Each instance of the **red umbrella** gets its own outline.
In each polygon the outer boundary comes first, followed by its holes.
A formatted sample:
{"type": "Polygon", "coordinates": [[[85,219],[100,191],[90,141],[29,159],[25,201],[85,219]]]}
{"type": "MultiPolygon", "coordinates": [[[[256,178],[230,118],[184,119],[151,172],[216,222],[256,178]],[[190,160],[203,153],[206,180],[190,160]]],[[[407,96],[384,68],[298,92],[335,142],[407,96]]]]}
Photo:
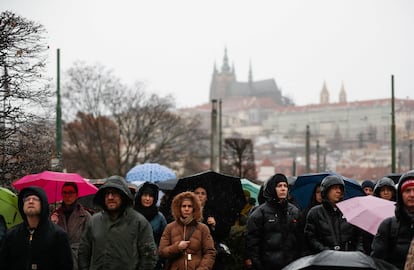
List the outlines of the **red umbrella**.
{"type": "Polygon", "coordinates": [[[96,193],[98,189],[97,187],[90,183],[78,174],[74,173],[65,173],[48,171],[44,171],[43,173],[27,175],[16,181],[12,184],[17,190],[21,190],[26,187],[31,186],[35,186],[42,187],[45,191],[47,195],[49,203],[53,203],[62,200],[61,190],[64,183],[67,182],[73,182],[77,184],[78,188],[78,196],[80,197],[96,193]]]}
{"type": "Polygon", "coordinates": [[[395,207],[395,202],[369,195],[370,196],[363,196],[351,198],[340,202],[336,204],[340,210],[341,210],[348,222],[363,229],[371,234],[375,235],[380,224],[383,220],[394,215],[395,207]]]}

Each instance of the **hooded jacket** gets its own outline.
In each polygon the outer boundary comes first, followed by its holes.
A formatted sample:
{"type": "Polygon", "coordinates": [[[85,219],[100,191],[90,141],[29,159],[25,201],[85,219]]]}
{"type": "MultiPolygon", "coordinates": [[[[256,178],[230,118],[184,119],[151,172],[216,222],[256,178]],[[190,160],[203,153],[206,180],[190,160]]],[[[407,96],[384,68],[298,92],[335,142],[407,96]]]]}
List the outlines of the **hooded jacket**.
{"type": "Polygon", "coordinates": [[[135,200],[134,209],[143,215],[150,222],[153,232],[154,239],[157,246],[158,247],[161,236],[167,224],[166,220],[163,214],[158,211],[158,207],[156,205],[158,198],[159,189],[157,185],[149,182],[145,182],[139,189],[135,196],[135,200]],[[149,207],[144,207],[141,202],[141,198],[145,191],[149,190],[154,198],[153,204],[149,207]]]}
{"type": "Polygon", "coordinates": [[[328,197],[329,190],[335,185],[341,185],[344,190],[345,186],[341,176],[335,175],[329,175],[322,180],[321,187],[322,204],[315,206],[309,210],[306,220],[304,232],[307,245],[310,249],[310,253],[317,253],[324,250],[332,250],[351,251],[362,250],[360,239],[361,231],[353,225],[347,222],[339,208],[335,207],[329,202],[328,197]]]}
{"type": "Polygon", "coordinates": [[[396,201],[396,191],[395,184],[393,180],[387,177],[382,177],[384,178],[379,179],[375,185],[374,187],[373,194],[374,196],[379,197],[380,197],[380,191],[382,187],[387,186],[391,188],[394,192],[393,196],[391,200],[394,201],[396,201]]]}
{"type": "Polygon", "coordinates": [[[172,213],[175,219],[175,220],[167,225],[161,238],[159,249],[159,255],[164,258],[169,260],[168,267],[167,269],[174,270],[184,269],[191,270],[211,270],[214,264],[216,255],[216,251],[214,247],[214,242],[207,225],[200,222],[202,218],[201,207],[197,197],[191,192],[184,192],[177,195],[174,199],[172,205],[172,213]],[[193,213],[193,219],[190,223],[186,225],[180,220],[181,214],[181,203],[186,198],[192,200],[194,212],[193,213]],[[190,244],[185,252],[180,251],[178,247],[179,242],[185,240],[189,240],[190,244]],[[191,254],[191,260],[188,259],[189,254],[191,254]]]}
{"type": "Polygon", "coordinates": [[[80,270],[96,270],[100,269],[115,270],[121,269],[126,270],[153,270],[157,261],[156,248],[150,224],[141,214],[132,209],[132,195],[124,179],[119,176],[111,176],[99,189],[94,198],[94,202],[100,206],[103,210],[101,212],[94,214],[88,222],[84,233],[81,239],[78,255],[78,264],[80,270]],[[105,198],[106,190],[110,188],[118,190],[121,194],[122,199],[121,214],[116,220],[112,220],[107,210],[105,203],[105,198]]]}
{"type": "Polygon", "coordinates": [[[414,180],[414,171],[409,171],[401,176],[398,184],[397,193],[397,199],[396,203],[395,216],[385,219],[380,225],[372,243],[372,256],[385,260],[393,264],[398,268],[403,269],[411,241],[414,236],[414,220],[409,215],[407,211],[402,198],[401,187],[406,180],[414,180]]]}
{"type": "Polygon", "coordinates": [[[43,189],[36,187],[28,187],[21,190],[18,196],[18,208],[24,222],[11,229],[7,234],[0,251],[0,263],[1,269],[14,270],[34,269],[51,270],[72,270],[73,266],[72,253],[67,235],[59,226],[49,221],[49,207],[46,194],[43,189]],[[34,195],[40,198],[41,206],[40,222],[34,230],[32,236],[30,232],[27,217],[23,210],[23,199],[27,194],[34,195]]]}
{"type": "Polygon", "coordinates": [[[280,201],[277,196],[275,188],[279,182],[287,182],[286,176],[280,174],[276,174],[267,181],[264,187],[263,194],[266,201],[252,212],[247,222],[246,251],[246,257],[251,258],[254,269],[280,269],[298,257],[299,253],[298,248],[300,241],[301,235],[298,224],[300,217],[300,212],[298,208],[287,201],[287,199],[280,201]]]}

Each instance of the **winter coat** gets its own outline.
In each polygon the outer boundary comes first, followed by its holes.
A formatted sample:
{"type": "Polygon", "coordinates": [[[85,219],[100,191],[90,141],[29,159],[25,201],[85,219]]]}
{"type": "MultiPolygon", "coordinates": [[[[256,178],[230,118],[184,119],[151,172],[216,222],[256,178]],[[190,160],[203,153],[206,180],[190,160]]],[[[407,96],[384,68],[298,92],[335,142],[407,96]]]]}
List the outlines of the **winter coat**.
{"type": "Polygon", "coordinates": [[[29,187],[22,190],[18,197],[18,204],[19,210],[24,222],[14,227],[7,233],[0,251],[0,268],[10,270],[38,269],[45,270],[72,270],[73,266],[72,255],[69,240],[66,233],[57,225],[53,223],[48,219],[49,215],[49,208],[46,194],[41,188],[35,187],[29,187]],[[28,225],[27,218],[23,211],[23,199],[28,192],[36,195],[40,198],[41,204],[41,218],[38,226],[31,236],[28,225]]]}
{"type": "Polygon", "coordinates": [[[74,270],[78,270],[77,264],[78,254],[78,250],[81,236],[86,226],[87,221],[90,219],[91,215],[83,206],[78,203],[77,202],[73,211],[70,215],[68,219],[66,219],[63,209],[63,207],[58,208],[52,215],[57,215],[58,219],[57,223],[68,235],[72,250],[73,259],[74,263],[74,270]]]}
{"type": "MultiPolygon", "coordinates": [[[[167,225],[161,237],[159,249],[158,248],[159,255],[167,260],[168,269],[175,270],[212,270],[215,261],[216,251],[214,247],[214,242],[207,225],[200,222],[201,218],[201,209],[199,205],[193,208],[195,212],[193,215],[194,219],[190,224],[185,225],[181,222],[179,204],[175,205],[173,200],[172,210],[175,220],[167,225]],[[179,243],[184,240],[189,240],[190,242],[189,246],[185,252],[181,252],[178,247],[179,243]],[[192,260],[188,259],[190,255],[192,260]]],[[[192,197],[193,203],[198,202],[198,198],[191,192],[185,192],[177,195],[175,199],[180,200],[180,196],[184,194],[192,197]]]]}
{"type": "Polygon", "coordinates": [[[314,207],[309,210],[306,221],[304,232],[306,241],[311,253],[317,253],[324,250],[333,250],[338,249],[342,251],[355,251],[357,250],[362,251],[362,247],[360,242],[361,232],[357,227],[347,222],[339,208],[335,208],[328,202],[325,199],[322,204],[314,207]]]}
{"type": "Polygon", "coordinates": [[[167,224],[166,219],[162,213],[158,211],[156,204],[158,200],[158,196],[159,190],[158,186],[154,184],[149,182],[145,182],[139,189],[135,196],[135,200],[134,209],[143,215],[150,222],[153,232],[154,240],[158,248],[161,236],[167,224]],[[149,207],[144,207],[141,202],[141,198],[144,190],[147,190],[151,188],[154,199],[153,205],[149,207]]]}
{"type": "Polygon", "coordinates": [[[252,212],[247,221],[246,252],[245,257],[251,259],[253,264],[254,269],[260,270],[275,269],[281,269],[299,256],[298,251],[301,235],[298,224],[300,217],[300,212],[298,208],[286,200],[279,202],[275,190],[276,180],[272,178],[268,180],[264,189],[264,194],[267,201],[258,207],[252,212]],[[274,183],[269,183],[269,181],[274,181],[274,183]]]}
{"type": "Polygon", "coordinates": [[[214,263],[215,255],[214,242],[207,226],[202,223],[193,223],[186,226],[179,222],[175,221],[168,224],[161,238],[159,250],[159,255],[171,261],[170,268],[172,270],[177,269],[186,269],[185,264],[187,263],[187,270],[202,269],[212,269],[214,263]],[[189,240],[190,241],[190,245],[185,254],[178,249],[178,243],[184,239],[184,230],[186,233],[186,238],[195,225],[195,229],[189,240]],[[188,254],[191,254],[191,260],[187,260],[188,254]]]}
{"type": "Polygon", "coordinates": [[[132,209],[132,196],[125,181],[122,177],[110,177],[100,188],[95,196],[94,200],[104,210],[93,215],[87,223],[85,231],[81,238],[78,255],[78,262],[79,270],[96,270],[100,269],[113,270],[123,269],[124,270],[153,270],[157,261],[156,246],[153,237],[151,226],[144,216],[132,209]],[[111,219],[104,202],[105,192],[107,188],[119,189],[122,193],[124,210],[118,219],[114,220],[111,219]]]}
{"type": "Polygon", "coordinates": [[[400,269],[403,269],[410,244],[414,236],[414,221],[409,216],[403,202],[401,192],[401,187],[404,182],[411,179],[414,179],[414,170],[402,175],[399,181],[397,192],[397,199],[395,212],[395,216],[385,219],[380,225],[372,243],[372,256],[387,261],[400,269]]]}

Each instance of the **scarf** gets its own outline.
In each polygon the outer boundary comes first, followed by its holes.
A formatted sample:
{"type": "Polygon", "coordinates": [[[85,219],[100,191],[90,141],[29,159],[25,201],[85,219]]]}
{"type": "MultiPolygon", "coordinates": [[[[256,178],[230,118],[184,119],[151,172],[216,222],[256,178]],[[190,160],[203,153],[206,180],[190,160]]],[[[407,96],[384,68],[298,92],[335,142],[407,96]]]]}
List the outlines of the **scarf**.
{"type": "Polygon", "coordinates": [[[158,209],[154,202],[150,207],[145,207],[140,204],[138,205],[136,205],[135,209],[140,213],[150,222],[158,213],[158,209]]]}
{"type": "Polygon", "coordinates": [[[186,218],[181,217],[179,218],[182,223],[187,226],[188,225],[194,220],[194,218],[191,214],[191,216],[189,216],[186,218]]]}

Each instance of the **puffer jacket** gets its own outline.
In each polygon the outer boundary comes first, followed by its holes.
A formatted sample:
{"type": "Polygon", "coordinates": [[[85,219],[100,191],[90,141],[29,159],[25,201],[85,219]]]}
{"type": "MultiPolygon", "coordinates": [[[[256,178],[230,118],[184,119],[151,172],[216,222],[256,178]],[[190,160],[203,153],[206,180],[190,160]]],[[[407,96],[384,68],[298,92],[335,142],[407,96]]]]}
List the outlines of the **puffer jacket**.
{"type": "Polygon", "coordinates": [[[174,200],[172,206],[172,210],[175,220],[167,225],[162,235],[158,251],[160,256],[161,257],[167,260],[167,269],[172,270],[211,270],[214,264],[216,255],[216,251],[214,247],[214,242],[209,230],[208,226],[200,222],[202,217],[201,210],[198,199],[192,192],[184,192],[177,195],[174,200]],[[194,219],[188,225],[184,225],[180,219],[180,206],[179,202],[183,200],[184,197],[192,199],[194,212],[193,215],[194,219]],[[181,252],[178,246],[182,240],[188,240],[191,242],[185,252],[181,252]],[[188,259],[190,255],[192,259],[188,259]]]}
{"type": "Polygon", "coordinates": [[[275,179],[269,179],[264,189],[264,194],[267,201],[255,209],[248,218],[247,224],[246,247],[246,257],[251,258],[254,269],[260,270],[275,269],[281,269],[299,256],[299,244],[301,241],[301,235],[299,226],[300,212],[298,208],[286,200],[278,201],[275,189],[276,183],[275,179]],[[273,180],[275,183],[268,183],[273,180]]]}
{"type": "Polygon", "coordinates": [[[95,196],[94,201],[104,210],[98,213],[94,214],[88,222],[84,233],[81,238],[78,254],[78,262],[79,270],[97,270],[101,269],[110,270],[153,270],[157,261],[156,247],[153,236],[151,226],[144,216],[140,214],[132,208],[132,196],[124,179],[118,176],[111,176],[100,188],[95,196]],[[123,212],[118,219],[112,220],[105,206],[105,190],[109,188],[121,190],[123,212]]]}
{"type": "Polygon", "coordinates": [[[179,222],[175,221],[168,224],[161,238],[159,250],[159,255],[164,258],[169,259],[171,261],[169,269],[173,270],[184,269],[192,270],[197,269],[212,269],[214,262],[215,255],[214,242],[209,231],[209,228],[204,224],[199,222],[195,222],[186,226],[179,222]],[[178,243],[184,239],[184,231],[187,238],[194,226],[195,228],[189,240],[190,241],[190,245],[185,254],[178,249],[178,243]],[[191,254],[191,260],[188,260],[188,254],[191,254]]]}
{"type": "Polygon", "coordinates": [[[66,233],[57,225],[53,223],[48,219],[49,215],[49,208],[46,193],[40,187],[27,187],[20,192],[18,198],[18,206],[24,222],[14,227],[8,231],[0,250],[0,269],[15,270],[33,269],[52,270],[72,270],[73,267],[72,254],[69,241],[66,233]],[[41,201],[41,213],[40,222],[31,236],[28,226],[27,217],[23,211],[23,199],[29,192],[38,196],[41,201]]]}
{"type": "Polygon", "coordinates": [[[403,269],[410,244],[414,236],[414,220],[410,218],[402,199],[401,187],[404,182],[408,180],[414,180],[414,171],[410,171],[400,177],[397,192],[397,199],[395,212],[395,216],[385,219],[380,225],[372,243],[372,256],[378,258],[385,260],[393,264],[400,269],[403,269]]]}
{"type": "Polygon", "coordinates": [[[336,245],[342,251],[355,251],[357,250],[362,251],[362,247],[360,241],[361,231],[353,225],[347,222],[342,213],[338,208],[334,208],[330,203],[325,200],[321,205],[318,205],[310,209],[307,216],[306,223],[304,231],[306,240],[311,253],[317,253],[324,250],[334,250],[336,245]],[[328,221],[329,218],[330,224],[328,221]]]}

